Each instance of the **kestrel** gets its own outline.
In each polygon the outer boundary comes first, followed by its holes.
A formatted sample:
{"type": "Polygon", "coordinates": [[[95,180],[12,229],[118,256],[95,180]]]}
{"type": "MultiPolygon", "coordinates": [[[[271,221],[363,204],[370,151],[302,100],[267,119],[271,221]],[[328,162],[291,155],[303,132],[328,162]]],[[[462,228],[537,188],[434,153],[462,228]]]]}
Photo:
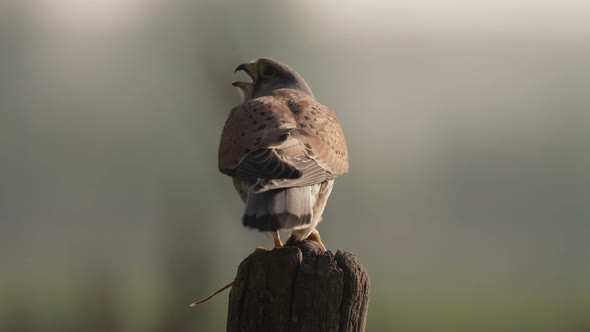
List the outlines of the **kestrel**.
{"type": "Polygon", "coordinates": [[[242,219],[244,226],[273,233],[275,247],[283,247],[278,230],[292,230],[291,236],[297,241],[308,239],[316,241],[325,249],[316,227],[320,221],[336,177],[348,172],[348,156],[347,147],[341,126],[330,109],[316,101],[309,86],[297,72],[288,66],[268,58],[261,58],[238,66],[235,71],[244,71],[254,82],[233,82],[232,84],[240,89],[243,98],[242,103],[231,110],[222,132],[218,157],[220,171],[232,177],[234,185],[245,205],[245,211],[242,219]]]}

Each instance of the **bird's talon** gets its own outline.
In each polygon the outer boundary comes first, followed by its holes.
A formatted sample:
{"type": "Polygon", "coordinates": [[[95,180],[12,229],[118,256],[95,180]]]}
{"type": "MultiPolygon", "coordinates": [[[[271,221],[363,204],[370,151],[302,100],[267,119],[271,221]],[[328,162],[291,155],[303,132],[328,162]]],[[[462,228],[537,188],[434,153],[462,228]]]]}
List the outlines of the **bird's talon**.
{"type": "Polygon", "coordinates": [[[280,235],[278,231],[274,231],[273,236],[275,247],[276,248],[283,248],[284,246],[280,238],[280,235]]]}
{"type": "Polygon", "coordinates": [[[327,250],[322,241],[320,236],[319,231],[315,230],[308,236],[309,237],[305,240],[310,240],[315,242],[319,244],[325,253],[327,250]]]}

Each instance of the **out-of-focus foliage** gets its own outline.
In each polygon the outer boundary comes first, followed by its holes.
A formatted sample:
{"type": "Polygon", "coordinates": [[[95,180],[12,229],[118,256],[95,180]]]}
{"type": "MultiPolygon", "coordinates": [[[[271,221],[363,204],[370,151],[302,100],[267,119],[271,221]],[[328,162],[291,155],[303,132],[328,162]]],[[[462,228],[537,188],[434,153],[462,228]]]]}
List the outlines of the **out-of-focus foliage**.
{"type": "Polygon", "coordinates": [[[0,10],[0,331],[223,331],[225,325],[227,293],[193,310],[186,305],[232,280],[239,262],[259,245],[272,246],[267,236],[243,229],[240,222],[242,205],[229,179],[216,171],[216,151],[219,134],[229,110],[239,102],[231,83],[235,66],[260,55],[280,59],[301,72],[321,102],[335,109],[348,137],[352,171],[337,181],[320,230],[328,248],[353,251],[370,271],[373,284],[368,331],[538,331],[590,332],[590,7],[583,2],[515,1],[306,1],[220,2],[133,0],[43,0],[2,2],[0,10]]]}

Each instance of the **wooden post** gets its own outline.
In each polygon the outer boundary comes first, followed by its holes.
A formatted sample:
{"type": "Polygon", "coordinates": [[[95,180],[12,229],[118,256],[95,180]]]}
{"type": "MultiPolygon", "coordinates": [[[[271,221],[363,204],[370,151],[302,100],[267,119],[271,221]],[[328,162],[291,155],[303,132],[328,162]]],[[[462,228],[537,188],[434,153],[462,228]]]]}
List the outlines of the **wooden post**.
{"type": "Polygon", "coordinates": [[[276,248],[272,250],[257,250],[249,256],[240,264],[234,284],[229,296],[229,306],[227,324],[227,332],[294,331],[310,331],[359,332],[365,331],[368,307],[370,283],[368,274],[362,265],[351,253],[339,250],[334,254],[330,251],[323,253],[318,244],[312,241],[294,242],[289,241],[284,248],[276,248]]]}

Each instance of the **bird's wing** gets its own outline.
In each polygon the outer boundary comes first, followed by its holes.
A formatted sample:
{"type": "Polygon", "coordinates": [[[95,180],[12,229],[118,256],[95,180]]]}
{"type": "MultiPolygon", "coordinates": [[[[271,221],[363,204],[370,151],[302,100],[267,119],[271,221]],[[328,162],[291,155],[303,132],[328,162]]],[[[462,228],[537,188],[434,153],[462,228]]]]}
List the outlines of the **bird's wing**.
{"type": "Polygon", "coordinates": [[[275,95],[254,99],[233,109],[223,131],[219,154],[219,168],[223,173],[254,182],[259,179],[264,180],[259,183],[257,190],[261,191],[278,188],[306,186],[322,182],[343,174],[348,170],[348,153],[342,129],[333,112],[328,108],[320,104],[309,95],[288,90],[279,90],[275,95]]]}
{"type": "Polygon", "coordinates": [[[348,151],[342,128],[332,110],[318,102],[310,96],[303,94],[289,94],[285,92],[276,96],[285,98],[290,109],[296,119],[296,126],[287,140],[277,152],[286,161],[302,173],[301,177],[293,179],[272,179],[263,184],[265,188],[272,189],[285,187],[304,186],[315,184],[342,175],[348,171],[348,151]]]}
{"type": "Polygon", "coordinates": [[[281,145],[289,136],[291,131],[296,128],[296,121],[288,107],[281,102],[269,97],[264,97],[248,101],[235,107],[226,121],[221,138],[218,157],[220,171],[231,176],[254,182],[259,178],[271,179],[278,178],[289,178],[301,176],[292,166],[283,162],[277,155],[273,148],[281,145]]]}

